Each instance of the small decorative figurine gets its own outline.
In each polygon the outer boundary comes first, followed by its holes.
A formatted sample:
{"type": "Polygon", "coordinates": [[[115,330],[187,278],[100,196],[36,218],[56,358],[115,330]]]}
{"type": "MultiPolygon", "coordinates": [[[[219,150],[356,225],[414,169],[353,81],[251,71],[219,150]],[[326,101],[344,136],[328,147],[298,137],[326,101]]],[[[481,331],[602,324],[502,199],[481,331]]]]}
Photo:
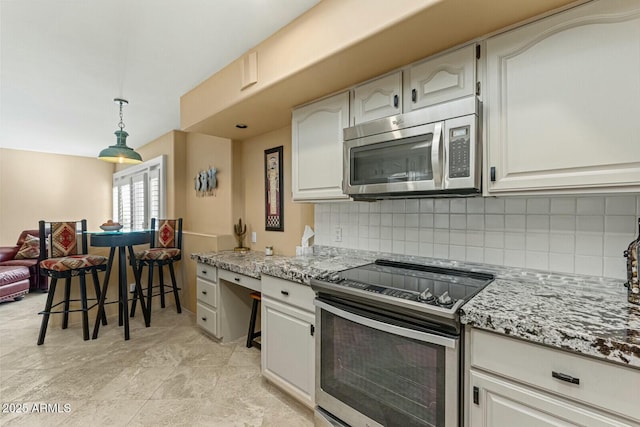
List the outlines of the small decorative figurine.
{"type": "Polygon", "coordinates": [[[240,217],[238,224],[234,224],[234,232],[238,245],[238,246],[234,248],[234,251],[241,252],[245,252],[249,250],[249,248],[243,246],[243,244],[247,229],[245,224],[244,226],[240,217]]]}

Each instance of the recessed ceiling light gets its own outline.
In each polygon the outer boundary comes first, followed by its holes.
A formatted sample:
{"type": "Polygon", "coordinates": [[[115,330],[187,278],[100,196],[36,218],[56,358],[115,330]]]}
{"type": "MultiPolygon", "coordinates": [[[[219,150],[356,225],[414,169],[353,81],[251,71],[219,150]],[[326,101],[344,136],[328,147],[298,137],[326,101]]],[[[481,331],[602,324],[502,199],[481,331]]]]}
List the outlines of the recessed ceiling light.
{"type": "Polygon", "coordinates": [[[246,129],[248,126],[246,124],[242,123],[239,123],[234,126],[237,128],[242,129],[246,129]]]}

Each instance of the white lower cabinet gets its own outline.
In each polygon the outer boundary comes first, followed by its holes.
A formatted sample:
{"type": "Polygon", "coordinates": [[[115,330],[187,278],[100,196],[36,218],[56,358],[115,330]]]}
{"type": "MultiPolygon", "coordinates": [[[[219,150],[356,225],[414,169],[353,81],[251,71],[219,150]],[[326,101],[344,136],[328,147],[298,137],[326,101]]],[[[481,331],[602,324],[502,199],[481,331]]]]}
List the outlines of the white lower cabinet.
{"type": "Polygon", "coordinates": [[[473,404],[470,413],[470,426],[477,427],[500,427],[504,426],[531,427],[554,426],[624,426],[637,425],[617,419],[588,407],[559,399],[546,393],[491,375],[471,370],[470,379],[473,386],[478,388],[478,404],[473,404]]]}
{"type": "Polygon", "coordinates": [[[511,426],[524,427],[557,426],[640,426],[640,413],[636,397],[640,388],[640,371],[582,356],[476,329],[470,329],[470,355],[468,360],[470,365],[466,399],[467,411],[467,425],[471,427],[496,427],[511,426]]]}
{"type": "Polygon", "coordinates": [[[247,336],[252,304],[252,300],[249,295],[253,291],[261,291],[261,283],[260,279],[222,269],[202,263],[197,264],[197,324],[214,337],[222,342],[231,342],[247,336]]]}
{"type": "Polygon", "coordinates": [[[198,262],[197,267],[197,278],[196,282],[197,292],[197,324],[209,333],[216,337],[219,337],[219,312],[218,308],[219,292],[219,287],[217,281],[217,267],[198,262]]]}
{"type": "Polygon", "coordinates": [[[262,307],[261,311],[262,333],[262,375],[307,406],[314,408],[315,370],[315,348],[314,325],[315,320],[313,302],[315,294],[308,286],[264,275],[262,275],[262,307]]]}

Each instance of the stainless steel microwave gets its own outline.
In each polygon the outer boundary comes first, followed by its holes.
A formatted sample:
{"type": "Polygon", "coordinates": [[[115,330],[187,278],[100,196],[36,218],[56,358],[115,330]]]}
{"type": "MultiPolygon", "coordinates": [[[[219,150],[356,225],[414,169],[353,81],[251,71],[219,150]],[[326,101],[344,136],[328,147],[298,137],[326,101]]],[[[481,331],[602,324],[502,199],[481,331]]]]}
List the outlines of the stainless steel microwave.
{"type": "Polygon", "coordinates": [[[363,123],[344,130],[344,171],[343,192],[356,200],[374,200],[378,199],[424,197],[444,195],[472,195],[481,193],[482,148],[480,142],[480,121],[481,103],[474,95],[407,113],[363,123]]]}

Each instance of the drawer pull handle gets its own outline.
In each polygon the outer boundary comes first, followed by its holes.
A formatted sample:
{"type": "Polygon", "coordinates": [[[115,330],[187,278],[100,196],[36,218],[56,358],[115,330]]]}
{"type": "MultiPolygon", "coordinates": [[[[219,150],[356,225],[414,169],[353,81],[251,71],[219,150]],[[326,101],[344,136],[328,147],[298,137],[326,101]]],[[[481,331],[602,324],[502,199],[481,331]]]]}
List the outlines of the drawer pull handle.
{"type": "Polygon", "coordinates": [[[202,291],[202,294],[205,295],[208,293],[206,291],[202,291]]]}
{"type": "Polygon", "coordinates": [[[240,282],[240,278],[236,277],[233,279],[237,282],[240,282]]]}
{"type": "Polygon", "coordinates": [[[284,290],[281,290],[281,294],[287,296],[289,296],[289,292],[284,290]]]}
{"type": "Polygon", "coordinates": [[[201,320],[203,321],[207,321],[207,317],[202,317],[201,320]]]}
{"type": "Polygon", "coordinates": [[[552,372],[552,377],[560,380],[563,381],[578,385],[581,383],[580,382],[579,378],[573,377],[572,376],[557,372],[553,371],[552,372]]]}
{"type": "Polygon", "coordinates": [[[207,274],[207,271],[206,270],[202,270],[201,273],[205,275],[207,274]]]}

